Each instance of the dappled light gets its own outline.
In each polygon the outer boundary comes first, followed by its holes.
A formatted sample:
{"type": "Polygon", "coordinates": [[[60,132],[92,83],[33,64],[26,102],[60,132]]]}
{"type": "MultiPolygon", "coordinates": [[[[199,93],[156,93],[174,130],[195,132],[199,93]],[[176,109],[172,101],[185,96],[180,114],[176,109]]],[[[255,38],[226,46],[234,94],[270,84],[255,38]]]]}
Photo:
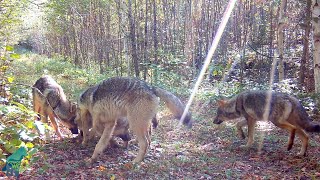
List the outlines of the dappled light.
{"type": "Polygon", "coordinates": [[[316,1],[297,1],[273,0],[269,1],[229,0],[178,1],[134,0],[123,1],[49,0],[12,0],[0,2],[0,179],[130,179],[134,180],[149,179],[320,179],[320,105],[319,101],[320,73],[318,66],[320,47],[318,33],[318,14],[320,7],[316,1]]]}

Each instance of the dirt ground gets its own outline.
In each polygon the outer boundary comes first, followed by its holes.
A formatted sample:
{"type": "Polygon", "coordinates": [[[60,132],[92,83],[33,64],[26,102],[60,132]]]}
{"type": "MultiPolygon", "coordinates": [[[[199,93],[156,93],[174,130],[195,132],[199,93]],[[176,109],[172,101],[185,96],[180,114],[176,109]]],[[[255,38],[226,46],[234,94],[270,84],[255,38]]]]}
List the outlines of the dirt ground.
{"type": "MultiPolygon", "coordinates": [[[[286,151],[286,143],[288,137],[288,133],[268,123],[259,123],[256,129],[254,146],[249,149],[241,146],[246,144],[246,140],[239,139],[236,134],[235,127],[236,120],[218,126],[212,123],[212,118],[199,115],[194,116],[195,120],[192,130],[178,126],[178,122],[165,112],[159,112],[158,117],[160,123],[157,129],[154,129],[152,135],[152,142],[144,161],[140,165],[130,163],[137,154],[138,148],[137,143],[131,143],[127,149],[122,147],[118,148],[107,148],[104,153],[100,157],[97,162],[89,166],[85,166],[85,159],[92,155],[96,142],[90,143],[87,147],[83,147],[76,139],[68,138],[62,141],[56,140],[45,145],[37,155],[39,160],[35,163],[26,171],[22,173],[20,179],[320,179],[320,138],[319,134],[310,134],[310,140],[308,152],[306,157],[302,157],[296,156],[301,147],[299,138],[295,138],[295,143],[291,151],[286,151]]],[[[122,145],[122,141],[118,139],[119,144],[122,145]]],[[[65,129],[63,133],[69,133],[65,129]]]]}

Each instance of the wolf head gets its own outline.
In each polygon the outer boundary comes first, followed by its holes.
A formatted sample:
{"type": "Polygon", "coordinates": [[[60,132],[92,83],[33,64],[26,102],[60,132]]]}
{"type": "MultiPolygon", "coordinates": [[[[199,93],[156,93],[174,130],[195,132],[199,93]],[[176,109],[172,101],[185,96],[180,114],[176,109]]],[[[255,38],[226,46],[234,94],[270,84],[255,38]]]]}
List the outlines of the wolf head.
{"type": "Polygon", "coordinates": [[[83,135],[81,134],[83,130],[83,128],[81,118],[81,111],[79,107],[77,107],[76,110],[76,114],[73,122],[75,123],[73,124],[76,124],[78,129],[80,130],[80,135],[83,135]]]}
{"type": "Polygon", "coordinates": [[[77,117],[73,116],[70,120],[70,122],[73,122],[71,127],[68,129],[70,130],[72,134],[79,134],[78,128],[77,124],[73,123],[75,122],[75,118],[77,117]]]}
{"type": "Polygon", "coordinates": [[[75,122],[76,114],[76,110],[77,106],[76,103],[74,103],[68,102],[70,103],[70,107],[67,117],[69,118],[67,119],[62,119],[62,123],[67,127],[69,128],[69,129],[72,133],[73,134],[78,134],[78,127],[76,123],[75,122]]]}
{"type": "Polygon", "coordinates": [[[240,113],[236,111],[236,101],[232,100],[227,100],[221,99],[223,100],[218,100],[218,106],[216,116],[213,121],[213,123],[218,124],[220,124],[225,121],[233,119],[240,117],[240,113]]]}

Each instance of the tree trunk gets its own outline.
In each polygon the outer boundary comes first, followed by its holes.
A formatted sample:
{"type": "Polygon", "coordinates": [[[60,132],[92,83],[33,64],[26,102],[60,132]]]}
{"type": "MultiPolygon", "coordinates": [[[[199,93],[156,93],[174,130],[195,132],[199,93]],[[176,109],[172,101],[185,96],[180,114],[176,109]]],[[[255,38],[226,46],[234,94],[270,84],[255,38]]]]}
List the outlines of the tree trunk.
{"type": "Polygon", "coordinates": [[[157,11],[156,0],[153,0],[153,33],[154,49],[154,60],[157,65],[158,63],[158,54],[157,56],[158,46],[157,31],[157,11]]]}
{"type": "Polygon", "coordinates": [[[146,0],[145,5],[145,18],[144,35],[144,50],[143,55],[144,67],[143,79],[146,80],[148,71],[148,68],[150,64],[149,65],[150,61],[149,59],[148,61],[148,47],[147,49],[148,45],[148,0],[146,0]]]}
{"type": "Polygon", "coordinates": [[[303,24],[302,28],[304,29],[305,33],[303,40],[303,53],[301,58],[301,62],[299,74],[299,83],[301,87],[306,87],[307,91],[310,91],[310,86],[309,82],[311,81],[306,82],[306,75],[309,70],[308,69],[310,68],[307,68],[309,63],[309,37],[311,26],[310,28],[311,14],[310,10],[311,6],[311,0],[307,0],[307,4],[305,18],[305,24],[303,24]]]}
{"type": "Polygon", "coordinates": [[[284,78],[284,67],[283,60],[284,42],[284,32],[283,32],[286,25],[286,19],[285,14],[286,10],[287,0],[281,0],[281,3],[279,11],[278,31],[278,44],[279,62],[278,68],[279,74],[279,81],[282,81],[284,78]]]}
{"type": "Polygon", "coordinates": [[[135,75],[137,77],[139,77],[139,64],[137,54],[136,40],[135,35],[136,35],[135,30],[135,22],[132,11],[132,0],[129,0],[128,9],[128,16],[129,24],[130,28],[129,37],[131,41],[131,48],[132,60],[134,65],[135,75]]]}
{"type": "Polygon", "coordinates": [[[313,34],[314,48],[313,54],[314,62],[314,75],[315,87],[315,91],[316,93],[320,93],[320,24],[319,20],[320,12],[320,7],[318,2],[316,1],[318,0],[313,0],[312,7],[311,5],[312,15],[312,23],[314,35],[313,34]]]}

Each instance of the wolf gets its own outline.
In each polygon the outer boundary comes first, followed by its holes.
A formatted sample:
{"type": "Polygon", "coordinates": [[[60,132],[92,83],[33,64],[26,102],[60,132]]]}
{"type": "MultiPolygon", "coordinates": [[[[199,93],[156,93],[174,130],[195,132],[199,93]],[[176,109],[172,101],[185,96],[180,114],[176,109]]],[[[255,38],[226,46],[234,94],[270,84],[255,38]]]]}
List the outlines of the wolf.
{"type": "MultiPolygon", "coordinates": [[[[144,81],[136,78],[124,77],[112,77],[93,87],[89,88],[81,94],[78,103],[78,107],[80,110],[80,116],[83,127],[90,127],[89,121],[83,120],[81,118],[87,118],[89,113],[92,117],[92,128],[91,132],[99,131],[99,128],[103,127],[103,131],[91,157],[87,162],[92,164],[108,145],[116,125],[117,119],[125,117],[128,121],[130,129],[136,137],[139,145],[139,153],[133,161],[134,163],[141,162],[144,158],[151,141],[150,136],[151,119],[155,116],[160,100],[164,101],[166,105],[174,115],[176,118],[180,118],[183,114],[185,106],[175,95],[163,89],[156,87],[150,85],[144,81]]],[[[190,128],[192,127],[191,113],[189,111],[183,120],[183,124],[190,128]]],[[[87,136],[85,132],[87,128],[83,128],[85,131],[83,133],[84,138],[87,136]]]]}
{"type": "MultiPolygon", "coordinates": [[[[94,129],[97,131],[95,132],[90,131],[89,135],[89,131],[92,127],[92,117],[87,108],[82,107],[82,111],[86,111],[87,112],[86,117],[81,117],[80,109],[78,107],[76,116],[75,121],[78,126],[80,130],[80,134],[79,138],[82,138],[82,145],[84,145],[85,146],[88,142],[90,140],[96,135],[101,136],[102,133],[104,129],[104,126],[99,126],[99,129],[94,129]]],[[[120,118],[118,119],[117,119],[115,127],[113,132],[112,137],[117,137],[121,138],[124,142],[124,146],[126,149],[131,138],[129,130],[129,124],[127,119],[125,118],[120,118]]],[[[158,121],[156,117],[155,116],[152,120],[152,125],[154,129],[158,127],[158,121]]],[[[111,146],[115,147],[119,147],[115,140],[111,137],[110,142],[111,146]]],[[[151,135],[151,128],[150,130],[149,129],[151,135]]]]}
{"type": "Polygon", "coordinates": [[[76,114],[76,105],[67,100],[66,96],[61,86],[49,75],[45,75],[36,81],[32,88],[33,102],[33,108],[35,112],[39,115],[36,119],[41,119],[42,122],[47,123],[48,121],[48,115],[50,119],[53,127],[56,133],[61,140],[63,138],[58,126],[56,119],[57,118],[62,121],[60,122],[67,127],[74,134],[78,134],[78,130],[77,125],[74,121],[76,114]]]}
{"type": "Polygon", "coordinates": [[[258,90],[256,91],[245,91],[228,100],[219,100],[216,115],[212,123],[219,124],[224,121],[241,117],[246,119],[238,122],[236,126],[240,137],[245,138],[242,128],[243,126],[248,125],[248,140],[246,146],[248,147],[252,146],[254,139],[254,130],[256,122],[262,120],[269,120],[276,126],[286,130],[290,132],[287,148],[287,150],[291,150],[294,140],[296,132],[302,143],[301,149],[298,155],[305,156],[307,150],[309,138],[305,131],[310,132],[320,132],[320,125],[313,122],[309,117],[305,109],[297,98],[284,93],[269,91],[258,90]]]}
{"type": "MultiPolygon", "coordinates": [[[[83,142],[81,143],[85,146],[88,142],[88,141],[92,139],[94,135],[101,136],[102,133],[104,129],[104,124],[101,124],[98,129],[94,129],[97,131],[95,132],[90,132],[92,135],[91,137],[87,137],[89,136],[89,128],[90,130],[92,127],[92,119],[91,115],[86,118],[80,118],[78,111],[75,120],[80,130],[80,134],[79,138],[82,138],[83,142]],[[87,122],[82,123],[81,120],[86,121],[90,121],[88,122],[89,126],[87,127],[83,127],[82,125],[87,122]],[[85,138],[84,136],[85,133],[85,138]]],[[[118,145],[116,141],[115,142],[114,137],[118,137],[122,139],[124,142],[124,147],[127,148],[128,144],[128,143],[131,139],[130,133],[129,130],[129,124],[127,119],[125,118],[121,118],[117,119],[116,123],[112,136],[113,138],[110,139],[110,145],[113,147],[118,147],[118,145]]]]}

